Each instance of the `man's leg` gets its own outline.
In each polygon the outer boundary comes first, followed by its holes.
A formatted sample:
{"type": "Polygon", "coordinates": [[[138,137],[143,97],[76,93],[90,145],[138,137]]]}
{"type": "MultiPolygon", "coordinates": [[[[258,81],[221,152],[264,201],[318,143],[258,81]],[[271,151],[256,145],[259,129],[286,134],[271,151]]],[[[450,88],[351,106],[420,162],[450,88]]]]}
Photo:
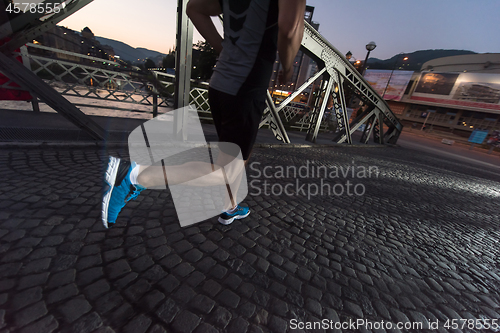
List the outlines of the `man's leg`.
{"type": "Polygon", "coordinates": [[[215,205],[219,205],[220,200],[224,199],[224,205],[219,207],[219,211],[227,210],[237,205],[236,197],[245,167],[244,162],[238,155],[236,157],[220,152],[216,164],[194,161],[185,163],[181,165],[169,166],[158,165],[148,166],[139,166],[130,162],[113,157],[110,158],[105,176],[105,181],[109,186],[103,197],[102,219],[105,227],[115,222],[121,210],[130,199],[134,199],[146,188],[164,188],[168,186],[180,185],[204,187],[213,186],[225,186],[227,190],[222,199],[220,191],[214,190],[212,199],[215,205]]]}
{"type": "MultiPolygon", "coordinates": [[[[260,95],[265,97],[266,89],[250,91],[234,96],[222,93],[212,88],[209,92],[210,102],[213,118],[216,125],[218,135],[220,141],[231,142],[236,144],[240,147],[245,166],[249,159],[254,143],[256,139],[260,121],[266,105],[265,98],[258,98],[260,95]]],[[[222,213],[218,221],[223,224],[230,224],[235,219],[239,219],[248,216],[250,208],[237,205],[237,200],[233,200],[229,210],[222,213]]],[[[233,193],[237,193],[237,188],[241,183],[242,173],[238,173],[238,179],[234,183],[236,189],[233,193]]]]}
{"type": "Polygon", "coordinates": [[[236,157],[240,151],[235,152],[229,146],[224,148],[224,143],[219,143],[220,151],[215,164],[198,161],[187,162],[181,165],[167,166],[161,164],[149,166],[139,166],[125,165],[116,159],[114,167],[108,166],[108,173],[113,175],[106,179],[110,189],[103,199],[103,223],[107,228],[108,222],[114,223],[120,211],[131,198],[135,198],[144,188],[161,187],[169,185],[208,186],[216,186],[225,185],[228,189],[222,210],[229,210],[228,214],[222,213],[219,221],[224,224],[229,224],[236,218],[242,218],[248,216],[248,208],[238,207],[236,197],[242,178],[245,165],[248,159],[257,134],[258,126],[265,104],[247,96],[232,96],[216,91],[216,97],[210,96],[212,111],[214,120],[220,140],[235,144],[241,147],[244,162],[236,157]],[[114,213],[108,220],[108,204],[112,201],[108,194],[113,191],[113,185],[120,189],[120,198],[116,200],[117,208],[112,209],[114,213]],[[114,181],[119,174],[118,181],[114,181]]]}
{"type": "Polygon", "coordinates": [[[137,183],[147,188],[166,185],[175,185],[182,184],[196,186],[214,186],[226,184],[222,167],[217,164],[213,164],[202,162],[193,161],[176,166],[155,166],[140,166],[139,175],[137,178],[137,183]]]}

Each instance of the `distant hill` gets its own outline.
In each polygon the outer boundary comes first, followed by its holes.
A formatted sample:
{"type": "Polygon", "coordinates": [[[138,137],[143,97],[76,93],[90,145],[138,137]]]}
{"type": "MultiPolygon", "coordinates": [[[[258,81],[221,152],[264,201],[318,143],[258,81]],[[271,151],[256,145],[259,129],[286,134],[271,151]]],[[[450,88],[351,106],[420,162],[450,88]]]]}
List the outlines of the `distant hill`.
{"type": "MultiPolygon", "coordinates": [[[[435,49],[431,50],[423,50],[396,55],[389,59],[383,60],[375,58],[368,58],[368,65],[369,69],[387,69],[400,68],[404,62],[405,66],[401,69],[417,71],[420,70],[422,65],[429,60],[451,56],[471,54],[476,54],[476,52],[465,50],[454,50],[435,49]],[[403,61],[403,57],[408,57],[408,61],[403,61]]],[[[111,46],[114,50],[116,55],[120,55],[121,59],[129,61],[133,63],[143,63],[148,57],[156,63],[158,63],[167,55],[160,52],[139,47],[135,48],[125,43],[111,39],[96,36],[96,38],[101,44],[111,46]]]]}
{"type": "Polygon", "coordinates": [[[404,62],[404,70],[420,70],[422,65],[427,61],[439,58],[451,56],[472,54],[476,54],[476,52],[465,50],[451,50],[435,49],[433,50],[423,50],[410,53],[399,54],[392,57],[390,59],[382,60],[375,58],[368,59],[367,64],[370,69],[391,69],[401,67],[404,62]],[[403,57],[408,57],[408,61],[403,61],[403,57]]]}
{"type": "Polygon", "coordinates": [[[166,54],[156,51],[147,49],[145,48],[135,48],[138,50],[145,54],[145,55],[156,63],[161,63],[166,54]]]}
{"type": "Polygon", "coordinates": [[[101,44],[110,46],[114,49],[115,55],[119,55],[122,60],[126,60],[136,64],[138,62],[143,63],[148,57],[156,63],[167,55],[165,54],[144,48],[135,48],[125,43],[111,39],[95,36],[96,40],[100,42],[101,44]]]}
{"type": "Polygon", "coordinates": [[[156,57],[160,57],[158,56],[164,57],[167,55],[160,52],[152,50],[151,50],[144,48],[139,47],[135,49],[143,53],[149,57],[149,58],[156,57]]]}

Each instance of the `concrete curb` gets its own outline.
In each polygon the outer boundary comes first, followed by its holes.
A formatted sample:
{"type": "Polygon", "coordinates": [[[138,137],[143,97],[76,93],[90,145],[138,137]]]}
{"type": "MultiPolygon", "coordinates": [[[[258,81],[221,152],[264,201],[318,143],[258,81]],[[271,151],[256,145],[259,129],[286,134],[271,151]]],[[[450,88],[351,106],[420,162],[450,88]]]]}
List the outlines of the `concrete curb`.
{"type": "MultiPolygon", "coordinates": [[[[430,134],[426,133],[410,132],[405,132],[406,135],[416,136],[418,137],[427,139],[432,140],[440,141],[443,139],[450,139],[455,141],[453,145],[460,145],[464,147],[470,147],[471,143],[466,140],[468,139],[462,138],[457,138],[449,136],[443,136],[430,134]]],[[[499,155],[500,157],[500,153],[494,150],[491,154],[487,152],[490,150],[479,146],[478,145],[475,151],[488,154],[489,155],[499,155]]]]}

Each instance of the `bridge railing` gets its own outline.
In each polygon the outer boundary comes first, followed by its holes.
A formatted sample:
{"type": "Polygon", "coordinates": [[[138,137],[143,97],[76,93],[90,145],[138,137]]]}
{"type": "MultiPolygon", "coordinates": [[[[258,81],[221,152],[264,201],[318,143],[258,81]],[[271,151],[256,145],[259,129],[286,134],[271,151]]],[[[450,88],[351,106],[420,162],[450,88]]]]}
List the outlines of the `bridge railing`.
{"type": "MultiPolygon", "coordinates": [[[[25,51],[21,54],[34,72],[28,71],[13,60],[11,52],[50,28],[93,0],[76,0],[68,2],[56,1],[65,4],[62,12],[42,22],[35,14],[24,14],[11,20],[11,30],[7,29],[0,30],[0,37],[14,37],[0,48],[0,70],[15,81],[42,98],[53,108],[82,128],[86,129],[95,139],[105,138],[104,130],[87,119],[83,113],[61,96],[63,95],[152,106],[153,117],[158,113],[158,107],[169,107],[169,96],[175,93],[177,97],[182,93],[186,96],[181,103],[196,105],[200,117],[207,120],[211,118],[208,102],[206,85],[190,84],[188,74],[183,80],[182,91],[175,92],[174,77],[167,74],[153,72],[149,75],[120,71],[114,62],[61,50],[52,49],[33,44],[27,44],[32,49],[40,49],[80,59],[79,63],[54,57],[48,57],[25,51]],[[51,90],[50,84],[57,90],[51,90]]],[[[336,139],[338,143],[352,143],[352,134],[357,130],[363,128],[362,142],[368,142],[373,133],[373,140],[379,143],[396,142],[402,129],[401,124],[385,102],[335,47],[305,21],[305,30],[302,42],[302,50],[316,61],[320,70],[310,78],[277,106],[268,93],[268,107],[259,126],[269,126],[278,140],[288,143],[287,129],[307,130],[307,140],[315,142],[319,131],[327,129],[327,122],[324,116],[327,105],[332,102],[339,130],[336,139]],[[300,111],[290,108],[288,104],[309,85],[321,78],[321,86],[311,111],[305,114],[299,114],[300,111]],[[353,121],[349,119],[345,94],[348,90],[366,106],[363,111],[356,114],[353,121]]],[[[186,36],[184,41],[181,37],[180,42],[189,40],[190,29],[178,29],[178,36],[186,36]]],[[[177,72],[182,72],[183,68],[190,68],[191,63],[181,63],[177,72]]],[[[12,90],[11,81],[1,86],[12,90]]],[[[185,43],[189,51],[192,44],[185,43]]],[[[185,16],[184,10],[178,12],[185,16]]]]}
{"type": "MultiPolygon", "coordinates": [[[[198,111],[198,115],[201,120],[210,121],[212,120],[212,117],[208,100],[208,88],[209,84],[206,82],[199,82],[191,79],[191,87],[189,95],[190,99],[189,104],[195,106],[198,111]]],[[[170,74],[158,71],[152,71],[153,75],[164,88],[171,90],[173,95],[175,92],[175,75],[170,74]]]]}
{"type": "MultiPolygon", "coordinates": [[[[62,95],[70,97],[81,97],[83,102],[73,104],[80,107],[111,108],[130,112],[132,106],[127,107],[124,103],[122,107],[110,106],[105,103],[96,104],[90,100],[99,100],[133,104],[152,107],[148,111],[134,110],[134,112],[143,112],[157,114],[158,106],[161,113],[172,109],[172,97],[175,92],[175,75],[153,70],[145,74],[122,69],[120,64],[113,61],[53,48],[35,44],[28,43],[27,48],[23,48],[20,54],[26,66],[30,68],[32,72],[41,78],[62,95]],[[59,59],[61,55],[72,60],[59,59]]],[[[195,105],[201,120],[212,120],[208,98],[208,82],[197,82],[193,80],[190,95],[190,104],[195,105]]],[[[13,85],[13,81],[7,80],[0,88],[18,90],[24,89],[13,85]]]]}
{"type": "MultiPolygon", "coordinates": [[[[146,75],[123,69],[117,62],[35,44],[28,43],[26,48],[21,52],[25,65],[29,67],[33,73],[42,79],[62,95],[82,98],[80,103],[76,103],[77,106],[86,107],[109,108],[117,109],[116,105],[108,106],[104,103],[97,104],[91,100],[98,100],[125,103],[151,107],[150,112],[154,113],[157,108],[170,107],[168,94],[159,94],[154,84],[146,75]],[[60,59],[61,55],[72,61],[60,59]]],[[[130,111],[132,107],[125,104],[120,104],[124,108],[117,108],[126,111],[130,111]]],[[[133,110],[139,112],[145,112],[140,110],[133,110]]]]}
{"type": "MultiPolygon", "coordinates": [[[[373,141],[377,143],[395,143],[403,127],[382,97],[378,94],[363,77],[341,53],[310,25],[305,21],[304,34],[301,45],[301,50],[311,57],[318,65],[319,71],[310,78],[278,105],[268,102],[268,107],[265,112],[261,125],[270,124],[276,138],[288,143],[285,126],[280,125],[280,115],[284,114],[287,119],[287,106],[303,91],[316,80],[321,79],[321,87],[313,108],[310,113],[301,120],[301,128],[307,128],[308,133],[306,139],[311,142],[315,142],[319,131],[325,127],[325,119],[324,115],[328,104],[333,102],[333,111],[336,115],[338,130],[334,140],[338,143],[352,143],[352,134],[359,129],[363,129],[363,134],[360,141],[367,144],[373,133],[373,141]],[[351,95],[360,100],[365,106],[364,110],[358,112],[352,121],[349,118],[345,91],[351,91],[351,95]]],[[[269,95],[268,101],[272,100],[269,95]]]]}

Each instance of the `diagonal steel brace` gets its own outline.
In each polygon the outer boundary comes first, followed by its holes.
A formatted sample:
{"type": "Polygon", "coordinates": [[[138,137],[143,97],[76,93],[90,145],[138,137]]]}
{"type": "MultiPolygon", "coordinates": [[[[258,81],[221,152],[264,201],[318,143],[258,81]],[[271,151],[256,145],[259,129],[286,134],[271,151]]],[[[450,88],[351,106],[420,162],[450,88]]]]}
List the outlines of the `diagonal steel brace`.
{"type": "Polygon", "coordinates": [[[4,73],[10,79],[42,99],[51,107],[75,125],[85,131],[93,138],[97,140],[104,140],[106,137],[106,131],[71,103],[63,97],[55,90],[47,84],[40,78],[26,68],[23,64],[0,52],[0,71],[4,73]]]}

